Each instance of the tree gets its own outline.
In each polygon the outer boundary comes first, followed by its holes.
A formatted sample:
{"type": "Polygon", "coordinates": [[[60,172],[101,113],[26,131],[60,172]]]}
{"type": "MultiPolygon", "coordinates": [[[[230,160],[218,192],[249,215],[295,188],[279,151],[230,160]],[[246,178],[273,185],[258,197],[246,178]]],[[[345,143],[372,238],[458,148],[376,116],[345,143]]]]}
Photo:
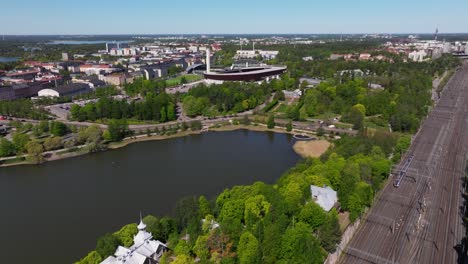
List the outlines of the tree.
{"type": "Polygon", "coordinates": [[[175,108],[175,105],[173,103],[169,103],[167,107],[167,119],[168,121],[172,121],[177,119],[175,108]]]}
{"type": "Polygon", "coordinates": [[[335,251],[337,245],[341,240],[341,232],[338,219],[338,215],[334,207],[329,213],[325,222],[319,229],[318,236],[324,249],[331,253],[335,251]]]}
{"type": "Polygon", "coordinates": [[[198,237],[193,248],[193,252],[197,255],[196,256],[200,258],[202,262],[208,260],[210,255],[210,253],[208,247],[208,235],[203,235],[198,237]]]}
{"type": "Polygon", "coordinates": [[[137,225],[134,223],[123,226],[119,231],[118,231],[113,234],[119,241],[119,245],[123,245],[125,247],[129,247],[134,243],[133,239],[136,234],[138,233],[137,225]]]}
{"type": "Polygon", "coordinates": [[[364,105],[360,104],[356,104],[351,108],[349,116],[351,116],[349,118],[351,122],[353,125],[353,129],[360,130],[363,128],[363,125],[366,111],[364,105]]]}
{"type": "Polygon", "coordinates": [[[310,201],[303,207],[299,215],[299,220],[310,225],[311,226],[314,231],[324,223],[326,219],[326,215],[322,208],[319,205],[312,201],[310,201]]]}
{"type": "Polygon", "coordinates": [[[97,264],[101,263],[103,259],[102,258],[97,251],[91,251],[88,255],[76,263],[77,264],[97,264]]]}
{"type": "Polygon", "coordinates": [[[126,136],[129,134],[128,124],[126,119],[113,119],[109,122],[108,126],[109,136],[110,141],[114,141],[115,142],[120,141],[126,136]]]}
{"type": "Polygon", "coordinates": [[[62,147],[62,139],[59,137],[50,137],[46,139],[43,144],[46,151],[49,151],[59,149],[62,147]]]}
{"type": "Polygon", "coordinates": [[[174,249],[174,253],[177,255],[189,255],[191,250],[190,246],[189,245],[186,240],[182,239],[180,239],[177,244],[175,248],[174,249]]]}
{"type": "Polygon", "coordinates": [[[12,141],[15,147],[17,153],[22,153],[26,151],[26,145],[30,140],[29,136],[26,134],[18,133],[14,133],[12,137],[12,141]]]}
{"type": "Polygon", "coordinates": [[[321,125],[317,130],[316,132],[317,136],[323,136],[325,133],[325,131],[321,125]]]}
{"type": "Polygon", "coordinates": [[[293,127],[292,124],[292,123],[290,120],[286,125],[286,131],[291,132],[293,127]]]}
{"type": "Polygon", "coordinates": [[[181,254],[183,255],[178,255],[175,260],[170,263],[172,264],[195,264],[194,260],[190,257],[187,255],[181,254]]]}
{"type": "Polygon", "coordinates": [[[160,111],[160,122],[166,122],[167,120],[167,115],[166,108],[164,107],[162,107],[160,111]]]}
{"type": "Polygon", "coordinates": [[[41,144],[36,141],[29,141],[26,145],[25,147],[27,151],[28,154],[27,159],[34,164],[38,164],[42,163],[44,159],[42,155],[43,151],[44,153],[44,148],[41,144]]]}
{"type": "Polygon", "coordinates": [[[115,251],[119,244],[119,241],[117,237],[110,233],[108,233],[98,239],[97,243],[96,248],[97,253],[104,259],[111,255],[113,255],[115,251]]]}
{"type": "Polygon", "coordinates": [[[180,231],[187,227],[191,222],[195,221],[198,223],[199,218],[198,213],[199,208],[198,201],[195,197],[185,197],[177,202],[175,212],[175,218],[177,225],[179,231],[180,231]]]}
{"type": "Polygon", "coordinates": [[[312,234],[311,229],[306,223],[299,222],[288,228],[283,236],[282,240],[281,251],[281,260],[285,263],[322,263],[326,254],[320,247],[319,241],[312,234]]]}
{"type": "Polygon", "coordinates": [[[15,154],[15,145],[10,141],[4,138],[1,138],[0,141],[0,157],[4,157],[11,156],[15,154]]]}
{"type": "Polygon", "coordinates": [[[244,218],[245,222],[248,227],[253,226],[256,222],[257,224],[258,219],[262,218],[268,214],[270,209],[271,205],[266,199],[265,196],[261,195],[255,195],[257,196],[252,196],[248,198],[247,197],[245,201],[244,218]]]}
{"type": "Polygon", "coordinates": [[[211,206],[209,201],[207,200],[205,196],[201,195],[198,200],[200,214],[203,218],[204,217],[209,214],[212,214],[211,206]]]}
{"type": "Polygon", "coordinates": [[[249,264],[258,263],[259,261],[259,243],[256,237],[249,232],[247,231],[241,235],[238,246],[237,251],[239,259],[240,264],[249,264]]]}
{"type": "Polygon", "coordinates": [[[269,129],[273,129],[275,126],[275,119],[273,114],[270,114],[267,121],[267,128],[269,129]]]}
{"type": "Polygon", "coordinates": [[[67,132],[67,127],[64,123],[56,121],[54,121],[50,123],[50,129],[51,133],[55,136],[64,136],[67,132]]]}

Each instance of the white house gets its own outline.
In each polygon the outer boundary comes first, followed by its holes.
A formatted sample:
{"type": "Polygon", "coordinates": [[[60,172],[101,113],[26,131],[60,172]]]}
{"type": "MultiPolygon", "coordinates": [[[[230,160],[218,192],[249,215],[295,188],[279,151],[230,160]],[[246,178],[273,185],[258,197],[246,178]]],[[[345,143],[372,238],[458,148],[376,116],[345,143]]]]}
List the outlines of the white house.
{"type": "Polygon", "coordinates": [[[137,227],[139,231],[134,237],[134,244],[130,248],[126,248],[122,246],[119,246],[114,254],[114,256],[110,256],[100,263],[102,264],[158,264],[163,253],[167,251],[167,246],[163,243],[157,240],[153,240],[152,234],[146,231],[146,226],[140,218],[140,222],[137,227]]]}
{"type": "Polygon", "coordinates": [[[326,211],[328,212],[329,211],[337,204],[338,200],[337,196],[337,192],[328,186],[324,186],[323,188],[316,186],[312,185],[310,186],[311,190],[312,199],[321,207],[326,211]]]}

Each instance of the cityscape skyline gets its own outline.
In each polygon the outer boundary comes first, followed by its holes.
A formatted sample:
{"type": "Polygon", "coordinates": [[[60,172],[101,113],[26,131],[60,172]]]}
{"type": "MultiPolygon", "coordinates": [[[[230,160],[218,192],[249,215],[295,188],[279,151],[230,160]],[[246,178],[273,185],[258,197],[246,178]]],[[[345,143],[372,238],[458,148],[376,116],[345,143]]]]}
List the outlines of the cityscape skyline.
{"type": "Polygon", "coordinates": [[[7,35],[82,35],[168,34],[329,34],[424,33],[433,33],[438,26],[440,33],[465,33],[463,10],[468,10],[468,3],[455,0],[444,1],[442,6],[439,1],[407,1],[397,0],[386,3],[378,3],[368,0],[361,0],[352,3],[336,0],[317,3],[301,0],[294,1],[294,5],[286,5],[280,1],[260,1],[252,2],[241,0],[234,2],[196,3],[186,0],[179,1],[177,5],[165,2],[144,1],[138,5],[130,5],[122,0],[95,2],[88,0],[77,2],[59,2],[48,0],[38,2],[29,0],[18,2],[10,1],[3,4],[3,13],[0,19],[0,24],[9,24],[0,33],[7,35]]]}

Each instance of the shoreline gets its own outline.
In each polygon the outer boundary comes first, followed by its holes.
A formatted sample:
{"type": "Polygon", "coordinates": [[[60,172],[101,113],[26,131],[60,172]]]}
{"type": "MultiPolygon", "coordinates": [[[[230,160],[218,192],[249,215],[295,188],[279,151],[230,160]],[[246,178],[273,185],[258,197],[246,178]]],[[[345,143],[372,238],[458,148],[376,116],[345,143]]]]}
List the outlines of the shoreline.
{"type": "MultiPolygon", "coordinates": [[[[198,135],[207,132],[225,132],[241,130],[246,130],[258,132],[270,132],[293,135],[299,133],[311,135],[315,135],[313,133],[306,131],[299,130],[287,131],[283,128],[276,127],[272,129],[268,129],[266,125],[260,124],[255,125],[227,125],[219,127],[211,127],[206,131],[197,130],[199,131],[186,130],[172,135],[159,135],[153,134],[149,136],[147,135],[139,135],[126,138],[119,142],[115,142],[108,144],[107,149],[100,152],[104,152],[119,149],[138,142],[157,141],[184,137],[192,135],[198,135]]],[[[42,164],[55,161],[78,157],[84,155],[92,154],[78,149],[78,151],[72,152],[67,152],[60,154],[54,153],[50,158],[45,158],[42,164]]],[[[35,164],[24,160],[24,161],[6,164],[0,164],[0,168],[27,165],[41,165],[39,164],[35,164]]],[[[310,156],[298,150],[297,144],[302,145],[305,141],[297,141],[292,147],[295,152],[302,158],[306,158],[310,156]]],[[[312,142],[320,142],[318,141],[309,141],[312,142]]],[[[320,140],[321,142],[326,140],[320,140]]]]}

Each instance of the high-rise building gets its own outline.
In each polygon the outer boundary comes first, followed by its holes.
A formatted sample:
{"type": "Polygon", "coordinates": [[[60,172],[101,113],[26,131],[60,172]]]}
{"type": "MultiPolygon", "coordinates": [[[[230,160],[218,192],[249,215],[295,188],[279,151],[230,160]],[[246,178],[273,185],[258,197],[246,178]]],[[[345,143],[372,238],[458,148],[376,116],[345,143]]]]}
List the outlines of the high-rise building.
{"type": "Polygon", "coordinates": [[[128,48],[130,47],[128,43],[114,42],[112,43],[106,43],[106,51],[109,52],[113,49],[123,49],[128,48]]]}
{"type": "Polygon", "coordinates": [[[68,53],[62,53],[62,60],[64,61],[68,61],[69,59],[68,53]]]}

